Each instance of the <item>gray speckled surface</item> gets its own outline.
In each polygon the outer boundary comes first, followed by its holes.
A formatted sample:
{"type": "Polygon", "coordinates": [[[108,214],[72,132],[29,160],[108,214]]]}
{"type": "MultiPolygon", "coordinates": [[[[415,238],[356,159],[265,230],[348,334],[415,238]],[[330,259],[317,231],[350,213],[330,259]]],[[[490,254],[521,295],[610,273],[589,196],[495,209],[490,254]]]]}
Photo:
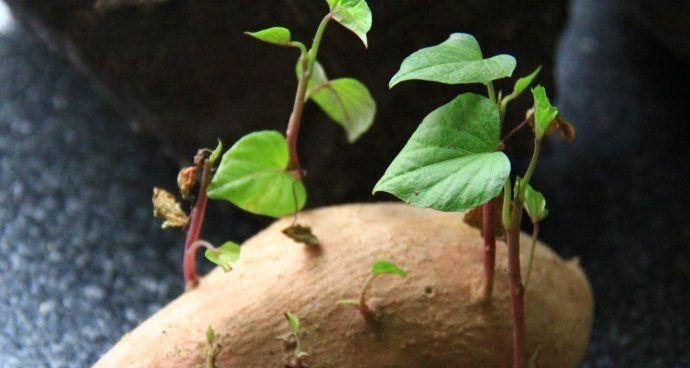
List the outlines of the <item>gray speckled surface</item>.
{"type": "MultiPolygon", "coordinates": [[[[128,330],[182,291],[178,264],[180,239],[173,233],[159,231],[159,222],[151,218],[149,201],[152,185],[170,182],[177,165],[157,155],[153,143],[130,132],[123,117],[110,109],[98,91],[20,30],[0,37],[0,271],[0,367],[86,367],[128,330]]],[[[559,49],[560,107],[579,127],[575,144],[554,146],[553,156],[545,159],[537,176],[552,205],[552,216],[544,226],[545,236],[563,255],[579,255],[593,283],[597,304],[595,331],[584,367],[690,367],[690,246],[688,177],[690,173],[687,132],[689,69],[618,12],[614,1],[575,0],[568,30],[559,49]]],[[[246,222],[226,220],[225,235],[240,240],[252,231],[246,222]]]]}
{"type": "Polygon", "coordinates": [[[0,367],[84,367],[111,345],[117,337],[163,305],[181,291],[176,248],[170,247],[171,237],[160,231],[157,222],[152,219],[149,201],[151,188],[160,178],[174,174],[174,165],[163,159],[153,159],[155,150],[151,143],[129,132],[123,118],[108,107],[86,81],[43,48],[19,31],[0,39],[0,196],[0,367]]]}

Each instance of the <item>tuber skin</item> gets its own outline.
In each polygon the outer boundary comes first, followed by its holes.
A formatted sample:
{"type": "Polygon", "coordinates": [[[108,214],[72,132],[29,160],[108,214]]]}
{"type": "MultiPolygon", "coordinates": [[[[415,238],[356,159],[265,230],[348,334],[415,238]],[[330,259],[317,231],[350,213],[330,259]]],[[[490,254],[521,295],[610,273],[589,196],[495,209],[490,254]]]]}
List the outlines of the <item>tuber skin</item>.
{"type": "MultiPolygon", "coordinates": [[[[202,366],[206,352],[205,327],[213,325],[220,348],[215,360],[216,368],[281,367],[294,354],[275,338],[285,333],[284,310],[288,309],[300,315],[304,328],[303,342],[309,349],[312,367],[408,368],[429,367],[510,367],[512,363],[510,303],[507,296],[508,274],[500,269],[495,274],[495,292],[491,304],[484,304],[482,274],[483,240],[476,230],[462,224],[462,213],[446,213],[387,203],[383,204],[357,204],[328,207],[302,213],[300,219],[321,235],[322,255],[311,257],[280,232],[292,220],[285,217],[245,242],[241,259],[230,274],[217,269],[201,279],[198,288],[185,293],[128,334],[96,363],[95,368],[184,368],[202,366]],[[371,262],[375,259],[393,259],[405,265],[410,274],[403,280],[383,277],[371,286],[372,303],[381,313],[381,328],[374,329],[361,318],[354,318],[352,309],[339,307],[336,302],[347,297],[369,276],[371,262]]],[[[536,267],[532,272],[529,292],[524,295],[526,313],[526,357],[532,357],[538,348],[537,367],[577,367],[584,355],[591,330],[593,302],[589,283],[576,261],[565,261],[539,242],[536,251],[536,267]]],[[[506,264],[506,245],[499,240],[496,249],[497,264],[506,264]]],[[[522,247],[522,260],[527,259],[528,248],[522,247]]],[[[529,244],[529,236],[521,234],[523,244],[529,244]]]]}

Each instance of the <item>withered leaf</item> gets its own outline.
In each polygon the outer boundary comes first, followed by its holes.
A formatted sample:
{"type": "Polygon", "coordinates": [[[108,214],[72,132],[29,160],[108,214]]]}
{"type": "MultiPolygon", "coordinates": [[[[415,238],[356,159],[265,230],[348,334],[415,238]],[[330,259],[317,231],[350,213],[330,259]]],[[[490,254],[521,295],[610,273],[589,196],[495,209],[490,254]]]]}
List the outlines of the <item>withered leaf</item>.
{"type": "Polygon", "coordinates": [[[185,199],[189,198],[190,193],[192,189],[195,185],[197,180],[196,174],[197,170],[197,167],[185,167],[179,171],[177,178],[178,187],[183,198],[185,199]]]}
{"type": "Polygon", "coordinates": [[[549,135],[556,131],[560,131],[560,138],[569,142],[572,142],[575,138],[575,127],[564,117],[559,113],[556,118],[551,124],[546,134],[549,135]]]}
{"type": "MultiPolygon", "coordinates": [[[[463,221],[471,227],[478,229],[481,233],[482,229],[482,206],[478,206],[466,212],[464,216],[463,221]]],[[[503,237],[505,233],[500,214],[502,210],[502,205],[503,201],[501,196],[493,200],[492,202],[494,206],[494,234],[498,237],[503,237]]]]}
{"type": "Polygon", "coordinates": [[[318,239],[312,232],[310,226],[303,226],[299,224],[294,224],[289,227],[282,230],[283,234],[284,234],[293,240],[297,242],[312,246],[319,246],[320,244],[318,239]]]}
{"type": "Polygon", "coordinates": [[[176,199],[174,195],[164,189],[155,187],[153,191],[153,196],[152,200],[153,204],[153,216],[164,220],[161,228],[176,227],[185,227],[189,221],[188,217],[182,209],[180,204],[176,199]]]}

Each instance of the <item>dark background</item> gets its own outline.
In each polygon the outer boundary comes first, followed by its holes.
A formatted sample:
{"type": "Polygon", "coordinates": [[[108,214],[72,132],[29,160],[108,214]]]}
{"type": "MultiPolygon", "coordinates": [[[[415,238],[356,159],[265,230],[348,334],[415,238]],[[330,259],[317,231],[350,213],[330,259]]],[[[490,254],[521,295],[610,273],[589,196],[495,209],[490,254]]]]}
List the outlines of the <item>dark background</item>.
{"type": "MultiPolygon", "coordinates": [[[[63,57],[46,49],[45,37],[19,23],[0,33],[0,367],[82,367],[90,365],[123,334],[182,292],[180,261],[181,234],[159,229],[160,223],[151,217],[150,196],[154,185],[172,186],[179,161],[170,157],[186,156],[184,138],[171,147],[168,135],[136,134],[130,129],[133,115],[107,82],[95,87],[63,57]]],[[[659,23],[658,13],[684,18],[687,2],[633,2],[574,0],[569,5],[563,33],[552,31],[557,47],[545,38],[536,53],[553,52],[558,105],[579,129],[575,143],[553,145],[537,171],[537,183],[550,200],[551,216],[544,225],[545,237],[563,256],[579,256],[595,290],[596,310],[594,332],[584,367],[690,367],[690,266],[689,187],[688,118],[690,114],[688,44],[677,40],[688,35],[669,19],[659,23]]],[[[382,109],[391,110],[407,97],[423,96],[429,100],[390,114],[375,123],[382,129],[354,152],[364,152],[392,130],[414,129],[403,123],[416,121],[456,91],[435,92],[435,86],[419,90],[416,85],[376,96],[382,109]]],[[[216,232],[205,234],[212,239],[245,239],[266,220],[216,207],[209,217],[216,232]]],[[[476,32],[479,26],[444,25],[432,35],[412,37],[410,43],[418,46],[439,42],[450,30],[476,32]]],[[[363,199],[368,187],[352,192],[347,186],[336,193],[317,193],[317,204],[330,201],[323,198],[363,199]]],[[[487,53],[507,50],[500,37],[480,33],[479,38],[487,53]]],[[[358,162],[363,171],[350,175],[366,183],[380,170],[375,164],[358,162]]],[[[376,154],[391,159],[401,143],[393,142],[376,154]]],[[[391,71],[413,47],[409,45],[392,56],[391,71]]],[[[323,172],[322,182],[333,182],[337,175],[317,165],[312,172],[323,172]]],[[[256,63],[268,54],[254,50],[242,57],[256,63]]],[[[164,122],[150,120],[137,124],[144,132],[164,122]]],[[[384,33],[394,33],[399,23],[388,21],[384,33]]],[[[355,66],[355,76],[368,78],[367,71],[355,66]]],[[[525,71],[534,63],[517,57],[525,71]]],[[[285,113],[278,111],[277,116],[282,127],[285,113]]],[[[519,53],[529,51],[523,39],[519,53]]],[[[317,153],[307,150],[305,160],[317,153]]],[[[356,55],[366,61],[366,53],[356,55]]]]}

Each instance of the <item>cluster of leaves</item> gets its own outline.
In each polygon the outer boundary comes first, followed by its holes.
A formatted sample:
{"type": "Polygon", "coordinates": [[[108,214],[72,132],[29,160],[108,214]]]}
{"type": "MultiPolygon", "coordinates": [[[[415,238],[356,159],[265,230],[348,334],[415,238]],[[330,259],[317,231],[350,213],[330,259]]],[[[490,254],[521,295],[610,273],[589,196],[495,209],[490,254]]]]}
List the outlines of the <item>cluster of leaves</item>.
{"type": "MultiPolygon", "coordinates": [[[[235,242],[227,242],[218,248],[198,239],[206,198],[228,201],[247,212],[276,218],[299,212],[306,204],[307,192],[302,179],[301,168],[295,166],[296,150],[288,146],[296,144],[297,136],[290,137],[291,124],[295,124],[298,129],[304,103],[312,100],[333,120],[344,128],[348,140],[353,143],[372,125],[376,111],[376,104],[366,86],[357,80],[350,78],[329,79],[324,69],[317,60],[317,55],[326,26],[332,19],[353,32],[367,46],[367,34],[372,24],[372,14],[365,0],[327,0],[329,12],[320,23],[310,49],[303,43],[292,39],[291,31],[284,27],[274,27],[247,34],[266,43],[299,49],[300,53],[296,68],[296,75],[298,82],[295,105],[288,128],[288,139],[278,131],[260,131],[250,133],[240,139],[222,155],[223,147],[220,140],[216,150],[200,150],[204,154],[195,158],[195,166],[182,169],[178,176],[178,185],[183,199],[190,199],[192,189],[197,184],[200,171],[202,176],[199,197],[203,197],[201,209],[193,208],[191,217],[187,215],[172,194],[159,188],[154,189],[154,215],[165,220],[163,227],[185,227],[189,225],[192,236],[188,236],[185,252],[192,247],[193,254],[198,246],[205,247],[207,259],[229,272],[232,264],[238,260],[240,248],[235,242]],[[199,219],[193,222],[195,214],[199,219]]],[[[308,227],[294,224],[283,232],[296,241],[311,245],[319,245],[318,240],[308,227]]],[[[188,258],[185,253],[185,273],[195,277],[195,269],[188,258]]]]}
{"type": "MultiPolygon", "coordinates": [[[[307,192],[302,180],[291,171],[289,151],[285,136],[276,131],[260,131],[246,135],[234,144],[224,155],[208,191],[209,198],[227,200],[243,210],[256,214],[277,217],[297,212],[304,207],[307,197],[307,192]]],[[[300,55],[296,68],[297,79],[308,78],[304,101],[313,100],[332,119],[343,127],[349,141],[354,142],[372,125],[376,111],[376,105],[370,93],[364,84],[352,78],[329,79],[320,63],[316,59],[322,35],[328,22],[334,20],[353,32],[367,45],[367,33],[372,25],[371,12],[365,0],[327,0],[330,11],[317,31],[312,47],[308,50],[303,43],[292,39],[290,30],[284,27],[274,27],[247,34],[257,39],[271,44],[300,49],[300,55]]]]}
{"type": "MultiPolygon", "coordinates": [[[[528,112],[525,123],[518,125],[518,129],[529,122],[534,132],[534,149],[530,163],[524,175],[511,183],[511,162],[503,152],[504,141],[501,137],[504,117],[508,104],[517,98],[528,88],[539,73],[539,68],[526,77],[520,78],[514,84],[513,92],[504,96],[501,91],[496,95],[493,81],[511,76],[516,66],[516,59],[509,55],[498,55],[485,58],[476,39],[469,34],[455,33],[442,43],[413,53],[404,60],[399,70],[390,81],[390,88],[404,81],[419,80],[450,84],[482,84],[486,86],[487,96],[471,93],[464,93],[428,114],[374,187],[373,192],[387,192],[414,206],[436,209],[442,211],[470,211],[471,222],[476,221],[477,207],[485,204],[503,193],[501,222],[505,231],[509,236],[509,269],[516,269],[513,275],[520,275],[518,231],[524,209],[533,222],[533,237],[528,266],[526,285],[531,270],[539,222],[548,215],[545,197],[529,185],[535,169],[544,136],[559,130],[567,140],[574,139],[574,128],[562,117],[551,103],[543,86],[532,88],[533,106],[528,112]]],[[[522,310],[522,290],[519,279],[511,278],[511,305],[515,311],[522,310]]],[[[516,327],[514,335],[517,358],[524,354],[522,343],[523,331],[516,327]]],[[[488,218],[489,230],[496,221],[488,218]]],[[[516,358],[515,366],[522,366],[521,359],[516,358]]],[[[523,321],[515,321],[514,326],[523,326],[523,321]]],[[[521,312],[516,312],[514,317],[523,319],[521,312]]]]}
{"type": "MultiPolygon", "coordinates": [[[[438,45],[422,49],[412,54],[404,60],[399,70],[390,81],[391,87],[405,81],[420,80],[451,84],[464,84],[477,83],[487,85],[489,97],[471,93],[464,93],[427,115],[401,151],[374,187],[374,193],[381,191],[387,192],[414,206],[430,208],[442,211],[467,211],[487,202],[501,193],[511,173],[511,162],[502,151],[501,133],[503,117],[508,103],[521,95],[533,81],[539,72],[539,68],[529,75],[517,80],[512,93],[505,96],[494,94],[492,81],[511,76],[516,66],[516,60],[511,55],[500,55],[484,58],[477,40],[469,34],[455,33],[449,39],[438,45]]],[[[539,86],[532,90],[534,98],[533,122],[536,139],[540,141],[557,123],[558,110],[551,105],[543,87],[539,86]]],[[[537,192],[532,189],[526,207],[530,210],[542,209],[537,217],[545,215],[545,201],[542,196],[532,194],[537,192]]]]}

